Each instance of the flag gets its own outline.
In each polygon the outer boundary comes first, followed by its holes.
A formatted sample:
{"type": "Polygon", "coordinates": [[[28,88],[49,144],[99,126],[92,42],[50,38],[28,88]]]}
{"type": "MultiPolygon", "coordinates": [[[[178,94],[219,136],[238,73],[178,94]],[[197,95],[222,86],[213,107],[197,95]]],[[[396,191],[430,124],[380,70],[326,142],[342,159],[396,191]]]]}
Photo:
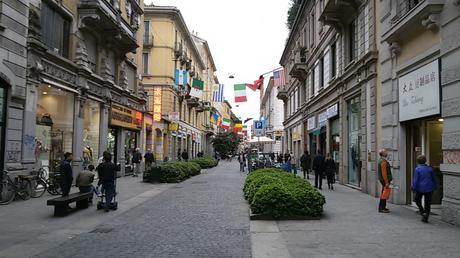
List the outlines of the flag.
{"type": "Polygon", "coordinates": [[[277,87],[285,85],[285,73],[284,68],[282,68],[273,72],[274,80],[274,86],[277,87]]]}
{"type": "Polygon", "coordinates": [[[189,96],[196,97],[201,99],[202,97],[203,90],[204,86],[204,82],[200,80],[196,79],[193,79],[192,87],[191,88],[189,96]]]}
{"type": "Polygon", "coordinates": [[[230,121],[231,123],[230,119],[226,118],[223,118],[222,121],[222,128],[226,129],[227,131],[230,127],[230,121]]]}
{"type": "Polygon", "coordinates": [[[247,101],[246,92],[246,84],[236,84],[234,85],[235,97],[235,101],[236,103],[241,102],[245,102],[247,101]]]}
{"type": "Polygon", "coordinates": [[[243,126],[242,130],[243,134],[247,134],[247,125],[243,125],[243,126]]]}
{"type": "Polygon", "coordinates": [[[211,118],[211,122],[215,124],[217,124],[217,123],[219,120],[219,115],[217,113],[213,112],[211,118]]]}
{"type": "Polygon", "coordinates": [[[219,128],[222,124],[222,118],[219,118],[217,121],[217,125],[219,128]]]}
{"type": "Polygon", "coordinates": [[[214,90],[213,95],[213,102],[223,102],[224,100],[223,93],[224,95],[224,84],[219,84],[217,90],[214,90]]]}
{"type": "Polygon", "coordinates": [[[254,84],[247,84],[247,88],[248,87],[254,91],[258,90],[259,88],[260,90],[263,85],[264,79],[265,78],[261,75],[258,80],[254,81],[254,84]]]}
{"type": "Polygon", "coordinates": [[[175,72],[175,84],[180,86],[187,85],[187,72],[186,70],[182,70],[176,69],[175,72]]]}

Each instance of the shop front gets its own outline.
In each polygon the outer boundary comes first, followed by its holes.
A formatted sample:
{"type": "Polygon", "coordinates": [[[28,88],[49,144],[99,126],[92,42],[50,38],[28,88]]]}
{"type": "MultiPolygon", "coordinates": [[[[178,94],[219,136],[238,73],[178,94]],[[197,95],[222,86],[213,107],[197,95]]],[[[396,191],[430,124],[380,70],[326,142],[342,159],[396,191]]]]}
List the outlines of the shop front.
{"type": "Polygon", "coordinates": [[[150,150],[151,151],[153,152],[153,146],[154,148],[153,139],[153,117],[151,114],[147,113],[145,113],[144,116],[144,121],[145,127],[146,133],[145,131],[146,143],[146,151],[150,150]]]}
{"type": "Polygon", "coordinates": [[[108,136],[108,148],[110,152],[112,152],[115,162],[120,165],[121,170],[119,175],[122,176],[132,174],[133,169],[132,158],[135,151],[140,145],[140,131],[142,127],[143,114],[135,110],[116,104],[112,104],[110,115],[110,124],[108,136]]]}
{"type": "Polygon", "coordinates": [[[340,124],[338,116],[338,103],[336,103],[328,108],[327,111],[327,118],[329,121],[329,147],[329,152],[335,163],[337,168],[340,168],[340,144],[341,140],[340,135],[340,124]]]}
{"type": "Polygon", "coordinates": [[[5,139],[6,118],[7,102],[7,85],[0,85],[0,168],[3,172],[4,166],[4,159],[5,139]]]}
{"type": "Polygon", "coordinates": [[[304,135],[308,135],[308,147],[310,154],[311,155],[315,155],[317,152],[318,145],[317,142],[317,134],[315,133],[316,123],[316,116],[313,116],[307,119],[307,125],[306,127],[307,133],[304,135]]]}
{"type": "Polygon", "coordinates": [[[360,96],[351,99],[347,101],[347,108],[348,112],[347,115],[348,119],[347,126],[348,138],[347,145],[348,143],[347,150],[348,154],[347,163],[347,183],[359,187],[360,187],[361,179],[361,172],[360,149],[360,127],[361,109],[360,96]]]}
{"type": "Polygon", "coordinates": [[[442,140],[443,128],[443,120],[441,116],[439,72],[439,61],[435,60],[419,68],[400,77],[398,81],[399,87],[399,119],[406,136],[406,151],[405,155],[406,163],[406,203],[411,204],[414,199],[414,194],[410,190],[413,172],[417,164],[417,156],[421,155],[425,155],[427,159],[427,164],[433,167],[436,176],[437,188],[432,197],[432,203],[436,205],[440,205],[443,197],[443,178],[440,167],[443,162],[442,140]]]}
{"type": "Polygon", "coordinates": [[[84,114],[83,131],[82,147],[83,155],[83,169],[87,168],[88,165],[92,165],[96,166],[98,161],[99,148],[100,144],[100,131],[101,109],[101,102],[98,101],[90,97],[85,101],[83,109],[84,114]]]}

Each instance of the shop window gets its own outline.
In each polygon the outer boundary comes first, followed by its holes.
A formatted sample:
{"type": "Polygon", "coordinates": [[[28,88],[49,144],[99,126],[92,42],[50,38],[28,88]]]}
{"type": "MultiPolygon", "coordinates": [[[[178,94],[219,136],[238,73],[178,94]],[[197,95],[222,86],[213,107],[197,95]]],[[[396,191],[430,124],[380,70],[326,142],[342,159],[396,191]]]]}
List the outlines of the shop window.
{"type": "Polygon", "coordinates": [[[134,153],[135,153],[137,146],[137,132],[133,131],[126,130],[124,133],[125,133],[125,164],[128,165],[132,165],[132,158],[134,153]]]}
{"type": "Polygon", "coordinates": [[[41,10],[41,27],[42,41],[50,50],[55,52],[64,57],[69,58],[69,49],[70,27],[70,20],[64,16],[59,12],[44,1],[42,1],[41,10]]]}
{"type": "Polygon", "coordinates": [[[72,152],[73,136],[74,106],[74,94],[50,85],[41,84],[38,89],[37,113],[36,122],[36,146],[35,155],[39,166],[43,166],[50,171],[54,172],[58,170],[59,164],[62,159],[65,152],[72,152]]]}
{"type": "Polygon", "coordinates": [[[113,128],[109,128],[108,132],[108,136],[107,138],[108,142],[107,147],[107,151],[112,155],[114,164],[115,163],[117,163],[117,141],[117,129],[113,128]]]}
{"type": "Polygon", "coordinates": [[[96,166],[98,158],[99,148],[99,140],[100,118],[100,103],[96,101],[92,100],[86,100],[84,107],[84,116],[83,139],[82,144],[83,156],[83,166],[86,167],[91,164],[96,166]]]}

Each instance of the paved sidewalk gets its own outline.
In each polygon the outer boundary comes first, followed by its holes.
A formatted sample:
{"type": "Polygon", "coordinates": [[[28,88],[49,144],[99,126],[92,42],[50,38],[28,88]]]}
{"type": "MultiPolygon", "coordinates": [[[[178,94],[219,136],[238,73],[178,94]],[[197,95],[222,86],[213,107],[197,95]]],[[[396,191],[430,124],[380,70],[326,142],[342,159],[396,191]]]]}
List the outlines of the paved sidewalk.
{"type": "Polygon", "coordinates": [[[296,257],[300,258],[311,257],[421,257],[460,257],[460,227],[447,224],[436,218],[430,218],[430,224],[422,223],[418,214],[404,206],[400,206],[389,204],[390,214],[377,213],[378,199],[372,197],[350,188],[336,184],[335,191],[327,190],[327,183],[326,190],[322,190],[327,202],[324,208],[324,217],[317,221],[282,221],[276,222],[278,229],[272,231],[282,233],[282,242],[289,252],[285,257],[296,257]]]}
{"type": "MultiPolygon", "coordinates": [[[[140,177],[135,178],[131,177],[125,177],[117,179],[117,187],[119,207],[117,211],[106,214],[101,210],[97,212],[96,205],[91,206],[87,209],[77,211],[66,217],[53,217],[53,206],[46,206],[46,200],[57,197],[46,193],[40,198],[32,198],[26,201],[17,201],[5,206],[0,206],[0,257],[5,257],[12,258],[17,257],[23,258],[32,256],[57,245],[82,233],[88,232],[107,220],[111,220],[118,216],[124,216],[124,212],[129,210],[171,187],[176,184],[156,184],[142,183],[140,177]]],[[[77,192],[78,188],[72,188],[72,192],[77,192]]],[[[94,202],[100,199],[95,197],[94,202]]],[[[72,208],[76,205],[72,203],[72,208]]]]}
{"type": "Polygon", "coordinates": [[[45,258],[58,257],[133,257],[137,258],[146,257],[185,257],[189,258],[220,257],[251,257],[251,245],[249,235],[249,226],[248,207],[242,196],[242,187],[245,175],[239,172],[237,163],[224,161],[217,167],[206,171],[201,175],[194,177],[167,190],[125,213],[121,216],[110,218],[104,223],[98,226],[92,231],[80,234],[56,247],[45,251],[37,256],[45,258]]]}

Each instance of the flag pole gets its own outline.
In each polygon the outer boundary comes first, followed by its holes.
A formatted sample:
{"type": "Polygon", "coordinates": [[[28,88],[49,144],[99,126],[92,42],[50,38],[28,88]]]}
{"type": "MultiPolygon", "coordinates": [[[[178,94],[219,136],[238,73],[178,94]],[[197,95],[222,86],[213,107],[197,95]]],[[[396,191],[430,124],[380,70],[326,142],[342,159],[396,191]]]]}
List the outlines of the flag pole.
{"type": "Polygon", "coordinates": [[[283,67],[279,67],[277,68],[276,68],[272,70],[262,74],[260,75],[263,76],[265,75],[273,72],[280,69],[280,68],[284,68],[283,67]]]}

